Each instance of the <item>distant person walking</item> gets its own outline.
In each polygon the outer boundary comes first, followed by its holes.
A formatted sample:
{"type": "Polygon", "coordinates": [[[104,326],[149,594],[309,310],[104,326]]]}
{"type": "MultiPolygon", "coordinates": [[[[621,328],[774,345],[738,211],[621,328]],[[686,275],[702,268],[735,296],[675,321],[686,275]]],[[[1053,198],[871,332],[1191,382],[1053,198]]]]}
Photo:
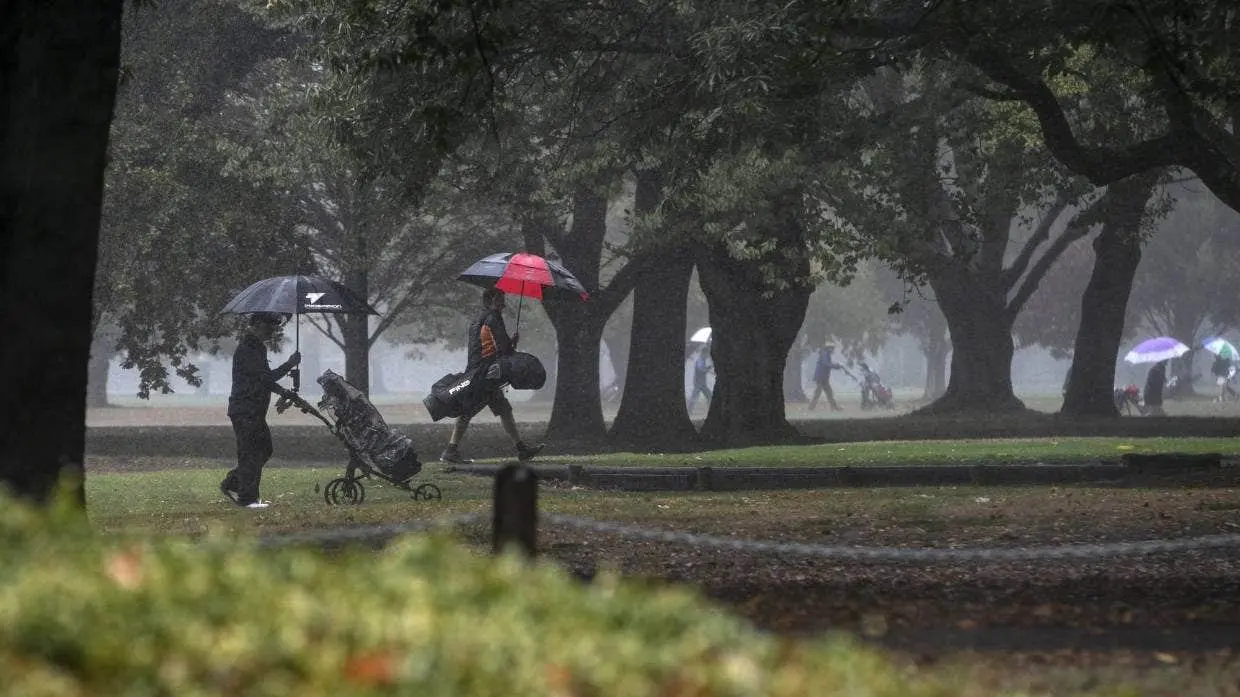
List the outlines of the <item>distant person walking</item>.
{"type": "Polygon", "coordinates": [[[833,358],[834,345],[827,343],[820,350],[816,361],[813,379],[816,386],[809,405],[811,411],[816,408],[820,396],[825,395],[831,411],[841,411],[842,409],[835,400],[832,388],[830,384],[830,375],[832,370],[838,369],[846,372],[844,366],[835,362],[833,358]]]}
{"type": "Polygon", "coordinates": [[[264,509],[270,504],[259,499],[259,488],[263,468],[273,453],[272,437],[266,419],[272,393],[291,398],[296,394],[276,383],[300,363],[301,355],[296,351],[281,365],[274,370],[269,367],[267,344],[285,319],[281,314],[261,312],[250,314],[248,328],[239,343],[232,359],[232,383],[227,412],[233,426],[237,447],[237,466],[229,472],[220,484],[220,491],[233,503],[248,509],[264,509]]]}
{"type": "Polygon", "coordinates": [[[1220,388],[1220,392],[1217,398],[1219,402],[1240,400],[1240,396],[1231,384],[1236,372],[1236,368],[1231,359],[1218,354],[1214,360],[1211,370],[1220,388]]]}
{"type": "Polygon", "coordinates": [[[700,347],[694,360],[693,389],[687,404],[688,411],[692,413],[694,406],[699,395],[703,395],[708,405],[713,398],[713,392],[707,382],[707,377],[713,370],[713,366],[710,360],[710,352],[709,345],[700,347]]]}
{"type": "Polygon", "coordinates": [[[1151,368],[1147,376],[1144,394],[1144,400],[1147,414],[1157,416],[1165,415],[1163,408],[1163,395],[1166,378],[1167,361],[1165,360],[1157,363],[1151,368]]]}

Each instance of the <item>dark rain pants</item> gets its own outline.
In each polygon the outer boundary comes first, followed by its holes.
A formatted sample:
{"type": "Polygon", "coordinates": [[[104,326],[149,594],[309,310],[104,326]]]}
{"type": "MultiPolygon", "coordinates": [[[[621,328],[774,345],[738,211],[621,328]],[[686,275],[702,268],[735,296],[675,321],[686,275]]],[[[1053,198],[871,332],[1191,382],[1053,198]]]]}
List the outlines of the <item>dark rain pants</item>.
{"type": "Polygon", "coordinates": [[[226,479],[232,489],[238,493],[240,503],[247,504],[259,500],[259,487],[263,468],[273,453],[272,436],[266,421],[262,417],[235,416],[231,417],[236,439],[238,466],[229,472],[226,479]]]}

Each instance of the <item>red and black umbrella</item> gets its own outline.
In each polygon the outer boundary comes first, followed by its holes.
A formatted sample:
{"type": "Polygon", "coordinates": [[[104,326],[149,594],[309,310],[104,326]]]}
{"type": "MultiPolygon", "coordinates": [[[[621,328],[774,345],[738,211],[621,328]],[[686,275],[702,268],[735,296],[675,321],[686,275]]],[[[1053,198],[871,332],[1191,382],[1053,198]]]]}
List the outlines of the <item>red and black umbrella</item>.
{"type": "MultiPolygon", "coordinates": [[[[478,286],[497,288],[505,293],[542,300],[546,293],[574,295],[585,301],[588,297],[587,291],[577,278],[563,265],[540,256],[524,252],[492,254],[476,262],[459,275],[458,279],[478,286]]],[[[520,304],[518,310],[518,324],[520,315],[520,304]]]]}

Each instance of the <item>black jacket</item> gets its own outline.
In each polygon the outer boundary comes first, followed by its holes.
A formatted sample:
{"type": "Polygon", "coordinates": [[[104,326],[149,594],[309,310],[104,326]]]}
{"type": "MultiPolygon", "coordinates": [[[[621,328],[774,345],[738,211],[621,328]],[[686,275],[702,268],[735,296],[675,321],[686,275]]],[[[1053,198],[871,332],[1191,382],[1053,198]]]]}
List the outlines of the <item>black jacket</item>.
{"type": "Polygon", "coordinates": [[[290,392],[276,383],[290,371],[292,366],[286,363],[274,369],[270,369],[266,346],[256,337],[248,332],[242,338],[233,356],[232,371],[232,385],[228,405],[227,416],[232,417],[236,416],[265,418],[270,404],[270,395],[274,393],[282,395],[290,392]]]}
{"type": "Polygon", "coordinates": [[[470,372],[482,366],[492,363],[502,356],[510,355],[514,350],[511,339],[507,332],[501,311],[487,309],[468,329],[468,363],[465,372],[470,372]]]}

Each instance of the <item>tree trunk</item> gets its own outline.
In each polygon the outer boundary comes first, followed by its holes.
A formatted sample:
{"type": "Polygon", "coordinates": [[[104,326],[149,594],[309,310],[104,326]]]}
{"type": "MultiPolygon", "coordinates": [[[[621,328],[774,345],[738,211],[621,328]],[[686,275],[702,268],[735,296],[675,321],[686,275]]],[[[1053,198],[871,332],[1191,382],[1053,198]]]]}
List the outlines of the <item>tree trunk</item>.
{"type": "MultiPolygon", "coordinates": [[[[0,324],[5,330],[0,343],[0,364],[5,366],[10,383],[0,396],[0,481],[22,498],[45,503],[62,475],[82,472],[85,431],[86,391],[92,334],[92,296],[108,138],[118,74],[122,0],[10,0],[0,5],[0,295],[0,324]]],[[[84,490],[79,484],[73,495],[84,506],[84,490]]]]}
{"type": "Polygon", "coordinates": [[[1152,179],[1135,177],[1113,185],[1111,213],[1093,244],[1095,259],[1091,277],[1082,297],[1081,319],[1075,343],[1070,377],[1061,414],[1078,416],[1118,416],[1113,394],[1117,358],[1124,328],[1126,308],[1136,271],[1142,256],[1140,228],[1146,203],[1151,193],[1152,179]]]}
{"type": "MultiPolygon", "coordinates": [[[[369,396],[371,383],[369,353],[372,340],[369,329],[369,315],[362,313],[348,313],[340,316],[341,333],[345,362],[345,379],[364,393],[369,396]]],[[[344,283],[359,299],[369,299],[369,288],[367,272],[363,264],[359,263],[356,269],[345,272],[344,283]]],[[[364,237],[358,234],[359,246],[356,258],[364,260],[364,237]]]]}
{"type": "MultiPolygon", "coordinates": [[[[606,322],[618,302],[603,302],[601,291],[585,303],[576,299],[548,298],[543,302],[557,335],[557,357],[555,397],[547,432],[547,439],[571,440],[581,443],[600,443],[606,440],[606,428],[602,414],[599,380],[600,345],[606,322]]],[[[565,266],[576,274],[586,288],[598,288],[599,271],[606,229],[607,197],[584,187],[577,191],[574,198],[572,229],[561,240],[559,247],[565,266]]]]}
{"type": "Polygon", "coordinates": [[[804,388],[803,364],[806,353],[805,344],[795,343],[789,353],[784,372],[784,383],[783,387],[785,403],[804,403],[808,401],[804,388]]]}
{"type": "Polygon", "coordinates": [[[370,395],[369,335],[368,316],[364,314],[350,313],[341,317],[341,332],[344,345],[345,371],[345,379],[366,394],[370,395]]]}
{"type": "Polygon", "coordinates": [[[951,371],[946,392],[933,403],[921,409],[920,413],[981,412],[989,413],[1022,411],[1026,408],[1014,394],[1011,379],[1011,364],[1014,353],[1012,333],[1013,318],[1007,309],[1005,294],[986,287],[962,268],[947,269],[931,275],[930,280],[947,323],[952,346],[951,371]]]}
{"type": "MultiPolygon", "coordinates": [[[[711,355],[716,371],[714,393],[701,434],[705,439],[727,444],[767,443],[783,441],[796,436],[797,432],[786,420],[783,383],[784,371],[789,352],[802,325],[812,289],[799,286],[773,291],[766,284],[756,262],[744,262],[731,258],[726,249],[712,248],[701,252],[698,267],[699,281],[708,301],[712,332],[711,355]]],[[[802,263],[789,274],[800,279],[808,276],[808,263],[802,263]]]]}
{"type": "Polygon", "coordinates": [[[693,441],[698,434],[687,413],[684,390],[684,332],[688,292],[693,269],[693,257],[686,249],[662,253],[659,265],[650,271],[636,287],[633,294],[633,317],[627,378],[620,406],[610,432],[613,441],[654,449],[677,449],[693,441]]]}
{"type": "Polygon", "coordinates": [[[110,332],[98,331],[92,342],[90,357],[88,365],[88,376],[86,402],[88,408],[104,408],[110,406],[107,394],[107,386],[110,369],[111,359],[115,353],[115,338],[110,332]]]}
{"type": "Polygon", "coordinates": [[[926,372],[923,399],[928,400],[935,400],[942,396],[946,390],[947,380],[947,361],[951,346],[944,330],[933,330],[926,340],[924,346],[926,372]]]}
{"type": "Polygon", "coordinates": [[[600,348],[602,333],[606,319],[590,311],[586,302],[562,307],[554,324],[558,343],[561,348],[558,354],[555,396],[546,437],[552,440],[591,443],[602,441],[606,431],[602,411],[598,372],[601,353],[600,348]],[[567,346],[572,346],[571,350],[563,350],[567,346]]]}
{"type": "Polygon", "coordinates": [[[194,390],[196,394],[203,396],[209,396],[211,379],[214,368],[211,356],[204,355],[199,358],[198,364],[200,369],[198,376],[201,382],[194,390]]]}

